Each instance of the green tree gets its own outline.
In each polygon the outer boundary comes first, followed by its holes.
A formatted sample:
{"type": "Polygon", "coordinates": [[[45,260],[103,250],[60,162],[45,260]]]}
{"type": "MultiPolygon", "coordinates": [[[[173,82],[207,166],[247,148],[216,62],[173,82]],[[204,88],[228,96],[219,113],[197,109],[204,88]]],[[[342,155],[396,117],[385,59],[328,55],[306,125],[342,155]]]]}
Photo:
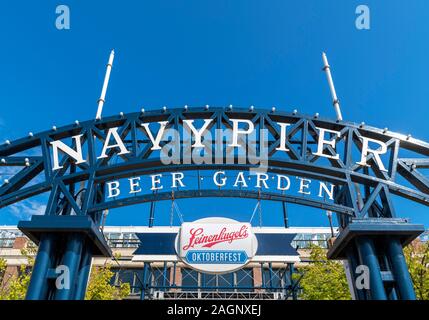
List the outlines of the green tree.
{"type": "Polygon", "coordinates": [[[27,260],[27,264],[24,264],[19,267],[17,274],[11,275],[8,279],[5,278],[6,274],[7,262],[5,259],[0,259],[0,300],[23,300],[25,296],[29,283],[31,275],[31,270],[34,263],[33,252],[34,254],[35,249],[21,249],[21,253],[27,260]]]}
{"type": "MultiPolygon", "coordinates": [[[[5,279],[7,265],[7,261],[0,257],[0,300],[20,300],[24,299],[30,281],[32,268],[34,264],[34,257],[35,249],[22,249],[21,254],[26,257],[28,263],[19,267],[17,274],[13,275],[7,279],[5,279]]],[[[93,268],[90,278],[85,298],[88,300],[115,300],[124,298],[130,294],[130,285],[127,283],[121,283],[119,287],[109,284],[114,274],[111,270],[111,265],[107,263],[104,266],[93,268]]]]}
{"type": "Polygon", "coordinates": [[[304,275],[300,282],[300,285],[303,291],[299,298],[306,300],[349,300],[351,297],[343,265],[341,262],[327,259],[326,254],[326,250],[318,246],[312,246],[310,254],[311,263],[307,266],[300,268],[304,273],[304,275]]]}
{"type": "Polygon", "coordinates": [[[122,299],[126,297],[130,294],[130,283],[120,283],[119,287],[111,284],[111,280],[115,273],[111,269],[111,265],[107,263],[103,265],[105,266],[93,268],[88,285],[85,298],[87,300],[118,300],[122,299]]]}
{"type": "Polygon", "coordinates": [[[5,300],[6,292],[5,294],[6,288],[6,281],[5,277],[7,266],[7,262],[4,258],[0,258],[0,300],[5,300]]]}
{"type": "Polygon", "coordinates": [[[7,266],[7,262],[4,258],[0,258],[0,284],[4,283],[3,282],[4,277],[6,270],[7,266]]]}
{"type": "Polygon", "coordinates": [[[405,255],[411,277],[413,282],[416,295],[419,300],[429,300],[429,242],[423,242],[417,239],[410,244],[404,248],[404,255],[405,255]]]}
{"type": "Polygon", "coordinates": [[[19,267],[18,275],[12,277],[8,284],[6,300],[24,300],[30,280],[31,275],[31,271],[24,264],[19,267]]]}

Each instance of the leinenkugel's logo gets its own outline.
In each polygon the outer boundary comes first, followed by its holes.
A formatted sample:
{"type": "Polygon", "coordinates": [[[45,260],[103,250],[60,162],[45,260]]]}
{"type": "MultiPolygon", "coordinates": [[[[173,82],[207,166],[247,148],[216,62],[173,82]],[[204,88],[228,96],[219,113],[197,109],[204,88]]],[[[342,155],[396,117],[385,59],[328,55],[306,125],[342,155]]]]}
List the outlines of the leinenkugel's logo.
{"type": "Polygon", "coordinates": [[[179,257],[182,261],[197,270],[206,272],[217,273],[229,272],[238,269],[247,264],[257,251],[257,237],[253,234],[250,223],[243,223],[227,218],[205,218],[189,223],[183,223],[176,239],[176,250],[179,257]]]}

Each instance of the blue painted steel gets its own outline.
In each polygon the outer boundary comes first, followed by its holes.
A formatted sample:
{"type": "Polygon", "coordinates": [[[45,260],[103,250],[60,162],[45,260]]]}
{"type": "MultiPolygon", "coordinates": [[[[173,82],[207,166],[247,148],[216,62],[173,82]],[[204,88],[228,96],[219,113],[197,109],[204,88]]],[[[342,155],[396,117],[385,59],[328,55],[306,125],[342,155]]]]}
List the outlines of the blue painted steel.
{"type": "Polygon", "coordinates": [[[357,300],[364,300],[366,299],[365,292],[364,290],[358,290],[356,287],[356,269],[358,265],[357,259],[356,259],[353,247],[349,247],[346,252],[347,260],[349,264],[350,271],[353,283],[352,284],[354,293],[357,300]]]}
{"type": "Polygon", "coordinates": [[[272,264],[271,262],[268,263],[269,271],[269,285],[271,289],[273,287],[272,278],[273,275],[272,264]]]}
{"type": "MultiPolygon", "coordinates": [[[[163,269],[163,285],[166,286],[167,278],[168,277],[167,273],[168,271],[167,266],[167,262],[164,262],[163,269]]],[[[170,283],[169,284],[170,286],[170,283]]]]}
{"type": "MultiPolygon", "coordinates": [[[[49,287],[46,277],[55,260],[61,260],[64,244],[56,251],[52,251],[54,232],[61,237],[70,232],[86,233],[85,253],[90,247],[94,255],[98,252],[107,256],[111,253],[97,230],[100,216],[100,210],[143,202],[152,202],[149,225],[153,226],[155,201],[164,200],[171,195],[164,193],[138,196],[123,200],[105,201],[103,190],[105,181],[139,175],[173,171],[196,170],[246,170],[253,167],[251,159],[245,164],[239,164],[236,158],[233,164],[183,164],[166,166],[158,159],[151,156],[149,139],[138,140],[137,132],[143,122],[169,121],[174,128],[179,129],[182,119],[211,119],[220,128],[232,119],[252,119],[256,125],[269,130],[274,140],[278,140],[280,136],[277,122],[291,123],[286,139],[289,150],[286,157],[276,155],[276,141],[272,141],[269,152],[268,172],[312,178],[336,184],[335,204],[290,196],[225,190],[201,190],[198,180],[198,190],[177,191],[174,198],[199,197],[227,197],[254,198],[296,203],[333,211],[338,214],[342,231],[333,248],[339,255],[332,254],[330,258],[340,257],[348,245],[357,247],[362,262],[373,265],[371,273],[372,285],[370,299],[386,299],[374,245],[369,238],[371,232],[382,238],[397,236],[387,246],[396,282],[389,298],[414,298],[411,280],[399,270],[406,270],[401,246],[407,243],[417,236],[419,228],[410,229],[410,225],[403,225],[395,230],[386,228],[381,220],[396,216],[390,197],[394,194],[429,206],[429,180],[418,170],[429,166],[429,144],[400,134],[348,122],[317,118],[293,113],[255,109],[194,108],[185,111],[181,109],[157,110],[103,118],[99,121],[87,121],[40,133],[0,146],[1,167],[26,166],[0,187],[0,208],[41,193],[51,190],[44,223],[34,221],[20,224],[22,230],[40,246],[27,296],[31,299],[51,298],[50,294],[56,290],[49,287]],[[375,165],[372,173],[365,167],[362,173],[359,165],[353,162],[352,152],[353,146],[360,148],[362,136],[385,142],[391,155],[387,162],[388,172],[383,172],[375,165]],[[345,145],[338,160],[332,160],[330,166],[317,163],[318,156],[307,153],[308,138],[317,139],[319,133],[316,127],[340,131],[345,145]],[[83,135],[81,141],[88,153],[88,163],[73,164],[66,155],[59,161],[63,168],[53,172],[49,141],[68,138],[79,134],[83,135]],[[107,158],[97,160],[94,139],[106,139],[106,128],[120,127],[118,131],[121,137],[131,136],[130,152],[121,163],[108,164],[115,150],[109,150],[107,158]],[[64,220],[59,224],[56,215],[69,215],[72,209],[79,215],[86,217],[91,216],[94,222],[90,232],[74,229],[64,220]],[[366,235],[355,229],[351,235],[347,230],[352,217],[367,219],[366,235]],[[77,202],[76,185],[81,182],[86,183],[82,204],[77,202]],[[365,187],[362,206],[358,205],[355,184],[365,187]],[[24,155],[26,151],[40,146],[41,156],[24,155]],[[402,150],[415,153],[417,158],[399,158],[402,150]],[[33,178],[44,175],[45,180],[37,183],[33,178]],[[383,218],[372,222],[371,217],[383,218]]],[[[64,258],[79,277],[75,297],[82,296],[82,283],[89,268],[78,256],[75,240],[70,240],[64,258]]],[[[73,294],[57,293],[56,297],[71,298],[73,294]]],[[[283,218],[287,225],[287,214],[283,218]]],[[[150,267],[146,263],[145,270],[150,267]]]]}
{"type": "Polygon", "coordinates": [[[374,249],[374,245],[371,239],[367,237],[360,237],[356,239],[357,249],[359,253],[360,257],[362,263],[368,267],[370,275],[370,287],[371,299],[376,300],[388,300],[385,292],[384,285],[382,280],[380,267],[376,253],[374,249]]]}
{"type": "MultiPolygon", "coordinates": [[[[226,290],[235,289],[243,289],[252,290],[259,289],[259,287],[249,286],[236,286],[232,285],[218,286],[215,285],[211,286],[207,286],[201,285],[203,286],[180,286],[174,287],[175,289],[188,290],[199,290],[203,291],[208,290],[219,290],[228,289],[226,290]]],[[[150,285],[146,288],[151,289],[160,290],[161,288],[164,292],[165,291],[172,288],[171,286],[155,285],[150,285]]],[[[268,289],[272,291],[282,291],[283,287],[279,286],[265,286],[264,289],[268,289]]],[[[205,274],[200,275],[203,276],[207,274],[205,274]]]]}
{"type": "Polygon", "coordinates": [[[282,201],[283,217],[284,223],[284,227],[287,228],[289,227],[288,219],[288,215],[286,207],[286,202],[284,201],[282,201]]]}
{"type": "Polygon", "coordinates": [[[74,294],[76,287],[76,282],[78,275],[79,266],[81,258],[82,253],[83,241],[83,236],[79,234],[70,234],[68,238],[66,249],[62,263],[62,265],[68,267],[69,273],[68,271],[69,276],[70,286],[62,288],[57,288],[55,295],[55,300],[69,300],[74,298],[74,294]]]}
{"type": "Polygon", "coordinates": [[[38,244],[40,237],[46,233],[62,234],[77,233],[81,233],[86,235],[89,244],[94,255],[99,256],[112,257],[112,252],[98,226],[89,215],[76,216],[78,215],[68,216],[33,215],[30,221],[20,221],[18,224],[18,228],[35,243],[38,244]]]}
{"type": "Polygon", "coordinates": [[[77,282],[76,291],[74,297],[75,300],[83,300],[85,297],[86,290],[90,273],[91,268],[92,256],[90,248],[88,246],[84,246],[82,256],[81,264],[79,270],[77,282]]]}
{"type": "Polygon", "coordinates": [[[268,233],[254,233],[258,241],[258,246],[257,250],[256,255],[273,256],[297,256],[299,255],[295,248],[293,248],[291,244],[297,233],[280,234],[268,233]]]}
{"type": "Polygon", "coordinates": [[[178,233],[137,233],[136,235],[140,241],[140,246],[132,253],[135,255],[176,255],[175,244],[175,240],[178,233]]]}
{"type": "Polygon", "coordinates": [[[389,293],[389,300],[399,300],[399,298],[396,292],[396,290],[394,286],[393,289],[392,287],[389,293]]]}
{"type": "MultiPolygon", "coordinates": [[[[300,282],[294,282],[296,283],[292,285],[292,296],[293,300],[297,300],[298,298],[297,290],[295,289],[298,289],[298,283],[300,282]]],[[[289,276],[291,280],[291,283],[293,283],[294,266],[293,264],[289,264],[289,267],[290,271],[289,276]]]]}
{"type": "Polygon", "coordinates": [[[400,299],[405,300],[415,300],[416,298],[415,291],[414,293],[413,283],[409,273],[401,245],[398,239],[392,238],[387,241],[387,252],[391,263],[392,269],[399,293],[400,299]]]}
{"type": "Polygon", "coordinates": [[[390,237],[395,237],[400,240],[400,243],[404,246],[408,244],[425,230],[423,225],[419,224],[412,224],[404,219],[392,218],[364,218],[360,219],[353,219],[341,232],[334,243],[333,247],[328,250],[328,258],[333,259],[345,259],[348,244],[353,242],[353,240],[357,237],[377,236],[389,238],[390,237]]]}
{"type": "Polygon", "coordinates": [[[146,292],[147,280],[148,267],[148,263],[146,261],[144,264],[142,284],[140,299],[143,300],[145,299],[146,292]]]}
{"type": "MultiPolygon", "coordinates": [[[[243,108],[235,108],[229,111],[222,108],[211,108],[207,110],[193,108],[186,111],[182,109],[156,110],[139,113],[132,113],[121,116],[106,117],[100,121],[86,121],[43,132],[5,144],[0,145],[0,156],[5,160],[0,166],[13,166],[23,162],[24,157],[15,155],[40,146],[43,152],[40,158],[28,156],[29,166],[27,170],[16,175],[16,179],[11,178],[10,183],[0,187],[0,208],[9,204],[49,190],[54,187],[56,178],[62,177],[65,185],[91,179],[98,184],[115,177],[124,177],[146,171],[145,173],[176,170],[202,170],[213,169],[217,166],[201,165],[164,166],[150,156],[150,148],[146,145],[148,140],[137,140],[136,129],[143,122],[170,121],[173,127],[180,128],[181,122],[177,119],[213,119],[220,124],[228,122],[230,118],[241,119],[253,119],[255,124],[268,129],[278,140],[279,132],[276,122],[291,123],[289,138],[303,129],[302,140],[294,141],[289,154],[289,160],[276,156],[275,143],[270,147],[271,155],[268,168],[269,172],[294,173],[299,175],[342,184],[348,183],[346,179],[373,187],[380,192],[390,192],[429,206],[429,183],[418,170],[428,165],[429,143],[388,131],[345,121],[339,121],[286,112],[257,109],[250,111],[243,108]],[[357,171],[358,166],[352,162],[351,149],[354,143],[359,147],[361,136],[385,141],[394,156],[389,159],[388,174],[376,169],[375,176],[361,173],[357,171]],[[82,133],[82,143],[87,143],[90,149],[88,163],[77,164],[81,171],[65,175],[70,164],[66,156],[61,162],[65,168],[56,172],[51,172],[52,164],[48,141],[67,138],[82,133]],[[317,139],[318,132],[317,127],[341,131],[346,144],[344,153],[338,161],[332,161],[332,166],[316,165],[317,155],[306,155],[307,137],[310,135],[317,139]],[[120,127],[119,133],[124,137],[131,132],[131,153],[125,157],[125,163],[114,165],[106,165],[109,159],[95,160],[93,136],[99,139],[105,139],[105,128],[120,127]],[[41,168],[42,159],[46,180],[31,186],[25,183],[29,179],[36,177],[41,168]],[[398,158],[399,149],[415,152],[422,157],[412,158],[398,158]],[[395,178],[400,175],[412,184],[417,190],[413,190],[400,184],[400,180],[395,178]],[[383,188],[377,186],[381,183],[383,188]]],[[[239,169],[238,165],[230,165],[229,169],[239,169]]],[[[292,141],[287,141],[288,146],[292,146],[292,141]]],[[[109,156],[114,154],[110,151],[109,156]]]]}
{"type": "MultiPolygon", "coordinates": [[[[261,191],[261,192],[250,190],[240,190],[221,188],[223,189],[178,190],[174,191],[174,200],[180,199],[197,198],[211,198],[215,197],[228,198],[239,198],[263,200],[292,203],[307,206],[324,210],[329,210],[344,215],[353,216],[353,209],[344,205],[338,204],[303,196],[283,194],[276,192],[261,191]]],[[[137,195],[127,198],[112,200],[93,205],[90,211],[97,211],[121,207],[150,202],[152,207],[152,203],[159,201],[173,200],[173,192],[160,192],[155,194],[147,194],[137,195]]]]}
{"type": "Polygon", "coordinates": [[[177,262],[173,262],[173,278],[172,276],[173,281],[172,286],[176,286],[176,270],[177,262]]]}
{"type": "Polygon", "coordinates": [[[55,237],[51,234],[44,234],[41,239],[38,251],[33,268],[32,275],[26,295],[26,300],[40,300],[47,299],[49,291],[49,285],[47,279],[47,274],[48,270],[52,267],[54,254],[53,256],[55,241],[55,237]]]}
{"type": "MultiPolygon", "coordinates": [[[[231,280],[228,285],[217,284],[207,285],[206,276],[215,277],[217,276],[203,273],[198,273],[197,275],[201,280],[201,285],[178,285],[171,282],[160,285],[156,283],[145,286],[146,290],[146,294],[142,296],[150,299],[153,291],[169,291],[173,289],[178,290],[190,290],[194,291],[199,290],[203,291],[222,290],[234,291],[239,290],[247,290],[252,291],[256,289],[263,288],[272,292],[284,292],[286,297],[291,296],[297,298],[298,281],[292,279],[292,274],[294,273],[293,264],[287,264],[283,273],[278,275],[281,279],[279,283],[274,284],[272,280],[267,282],[267,277],[263,273],[264,279],[262,283],[251,286],[246,286],[235,284],[231,280]]],[[[226,275],[235,278],[236,273],[226,275]]],[[[270,278],[274,277],[273,271],[270,278]]]]}
{"type": "MultiPolygon", "coordinates": [[[[144,262],[143,278],[142,282],[143,280],[141,291],[140,299],[143,300],[145,299],[146,291],[147,286],[149,281],[151,281],[151,274],[149,271],[150,266],[148,262],[144,262]],[[148,275],[149,272],[149,277],[148,275]]],[[[149,215],[148,226],[150,228],[152,228],[154,224],[155,212],[155,203],[153,200],[151,203],[149,215]]],[[[154,193],[155,195],[155,190],[154,193]]]]}
{"type": "MultiPolygon", "coordinates": [[[[137,236],[140,241],[139,247],[132,253],[135,255],[176,255],[175,244],[177,233],[136,233],[137,236]]],[[[292,247],[291,243],[297,234],[290,233],[286,234],[268,233],[254,233],[258,241],[258,246],[256,255],[275,256],[299,256],[298,252],[292,247]]]]}
{"type": "Polygon", "coordinates": [[[265,275],[264,270],[264,263],[261,262],[260,265],[261,278],[262,282],[261,287],[264,288],[266,287],[265,275]]]}

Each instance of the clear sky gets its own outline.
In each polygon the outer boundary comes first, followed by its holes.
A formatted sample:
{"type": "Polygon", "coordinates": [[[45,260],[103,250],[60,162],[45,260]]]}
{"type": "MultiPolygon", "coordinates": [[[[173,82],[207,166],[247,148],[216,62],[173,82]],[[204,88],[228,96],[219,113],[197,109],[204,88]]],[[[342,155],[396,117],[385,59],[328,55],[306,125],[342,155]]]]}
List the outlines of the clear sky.
{"type": "MultiPolygon", "coordinates": [[[[355,1],[351,0],[261,1],[244,0],[130,1],[4,1],[0,3],[0,139],[14,139],[52,127],[94,118],[109,52],[114,48],[116,55],[103,115],[161,108],[165,105],[171,107],[211,105],[216,106],[254,106],[290,110],[296,109],[305,114],[319,113],[327,117],[335,117],[325,76],[322,71],[321,52],[327,52],[345,119],[408,134],[429,142],[428,116],[429,28],[427,16],[429,2],[425,0],[355,1]],[[70,30],[58,30],[55,26],[56,6],[65,3],[70,9],[70,30]],[[356,7],[364,3],[370,8],[370,30],[358,30],[355,25],[356,7]]],[[[248,221],[256,202],[252,200],[197,199],[177,202],[187,222],[202,216],[222,215],[248,221]]],[[[0,224],[13,224],[43,210],[47,196],[40,197],[0,210],[0,224]]],[[[140,205],[110,211],[107,222],[112,225],[142,225],[147,223],[148,205],[140,205]]],[[[290,223],[296,226],[323,226],[328,222],[323,211],[289,205],[290,223]]],[[[429,226],[429,208],[407,201],[395,200],[398,215],[429,226]]],[[[267,225],[281,223],[281,208],[279,204],[262,203],[263,222],[267,225]]],[[[156,205],[156,224],[167,223],[171,202],[156,205]]]]}

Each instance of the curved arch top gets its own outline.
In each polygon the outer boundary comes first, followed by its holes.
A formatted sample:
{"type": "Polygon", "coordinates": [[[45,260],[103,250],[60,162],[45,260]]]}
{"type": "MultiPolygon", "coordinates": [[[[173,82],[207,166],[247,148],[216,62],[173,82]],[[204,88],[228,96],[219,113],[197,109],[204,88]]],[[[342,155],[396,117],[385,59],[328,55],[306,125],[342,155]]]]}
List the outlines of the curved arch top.
{"type": "MultiPolygon", "coordinates": [[[[311,178],[336,184],[335,202],[340,203],[342,197],[352,198],[350,209],[333,204],[323,204],[334,211],[362,216],[368,213],[368,209],[378,197],[388,204],[391,193],[421,203],[429,205],[429,182],[421,170],[429,167],[429,143],[390,131],[344,121],[338,121],[294,113],[260,109],[202,107],[158,110],[125,114],[87,121],[56,128],[0,145],[0,166],[13,173],[0,186],[0,208],[52,189],[50,200],[61,194],[77,212],[107,208],[109,203],[102,200],[106,183],[115,179],[155,173],[192,170],[254,170],[261,165],[260,159],[265,151],[267,156],[264,169],[272,173],[311,178]],[[204,149],[204,162],[184,159],[188,153],[197,148],[204,149]],[[221,140],[223,162],[216,161],[216,130],[225,134],[221,140]],[[159,150],[176,142],[179,149],[178,157],[161,154],[159,150]],[[79,188],[77,184],[85,184],[85,196],[80,207],[76,202],[75,195],[79,188]],[[360,186],[366,189],[365,203],[359,204],[356,198],[356,189],[360,186]],[[198,145],[198,135],[202,133],[201,129],[205,129],[202,140],[203,146],[198,145]],[[246,148],[244,158],[239,148],[246,148]],[[170,163],[165,163],[165,158],[169,158],[170,163]],[[213,140],[208,139],[206,135],[212,136],[213,140]]],[[[205,195],[204,191],[182,191],[182,197],[205,195]]],[[[278,197],[279,201],[297,201],[294,197],[278,197]]],[[[226,192],[212,193],[206,192],[207,196],[225,196],[226,192]]],[[[321,207],[310,200],[303,200],[303,204],[321,207]]],[[[269,190],[261,190],[262,194],[269,198],[269,190]]],[[[141,202],[149,201],[150,196],[142,197],[141,202]]],[[[151,198],[151,201],[161,200],[165,197],[151,198]]],[[[238,191],[229,195],[243,196],[238,191]]]]}

